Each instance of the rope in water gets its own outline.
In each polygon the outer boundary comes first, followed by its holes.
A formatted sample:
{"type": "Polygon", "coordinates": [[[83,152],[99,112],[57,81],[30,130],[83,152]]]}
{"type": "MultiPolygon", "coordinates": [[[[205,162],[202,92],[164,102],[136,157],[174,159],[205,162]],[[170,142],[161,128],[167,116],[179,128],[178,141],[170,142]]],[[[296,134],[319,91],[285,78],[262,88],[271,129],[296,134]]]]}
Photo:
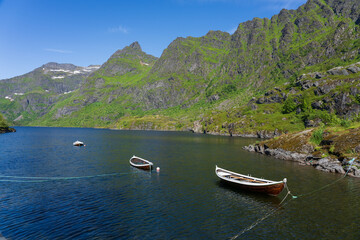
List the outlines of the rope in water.
{"type": "Polygon", "coordinates": [[[101,174],[84,176],[68,177],[30,177],[18,176],[14,176],[0,175],[0,182],[19,182],[30,183],[45,182],[54,181],[65,180],[84,179],[100,177],[117,176],[129,174],[130,173],[108,173],[106,174],[101,174]]]}
{"type": "Polygon", "coordinates": [[[286,187],[288,191],[286,195],[283,199],[279,204],[277,208],[264,215],[264,216],[258,219],[248,227],[244,229],[236,235],[230,238],[232,240],[237,238],[246,232],[251,230],[252,229],[264,220],[274,214],[281,208],[289,203],[293,198],[292,197],[289,201],[285,202],[286,198],[290,195],[292,195],[288,188],[286,183],[285,182],[285,187],[286,187]]]}
{"type": "Polygon", "coordinates": [[[346,173],[340,178],[331,183],[324,186],[308,193],[297,195],[293,195],[290,191],[288,187],[287,183],[285,183],[285,186],[288,192],[281,202],[279,204],[277,208],[264,215],[264,216],[258,219],[248,227],[244,229],[240,232],[234,236],[229,239],[233,240],[237,238],[246,232],[252,229],[267,218],[274,214],[281,208],[288,204],[292,199],[296,199],[296,198],[308,196],[312,194],[322,190],[332,185],[345,178],[349,172],[355,159],[354,157],[349,163],[350,165],[346,173]],[[286,198],[290,195],[293,197],[286,202],[285,203],[286,198]]]}
{"type": "Polygon", "coordinates": [[[298,195],[297,196],[293,196],[293,198],[302,197],[308,196],[312,194],[322,190],[332,185],[333,185],[341,180],[345,178],[351,169],[352,166],[355,159],[354,157],[353,159],[349,161],[349,165],[350,164],[348,169],[344,175],[340,178],[331,183],[319,188],[320,189],[317,189],[307,193],[298,195]]]}

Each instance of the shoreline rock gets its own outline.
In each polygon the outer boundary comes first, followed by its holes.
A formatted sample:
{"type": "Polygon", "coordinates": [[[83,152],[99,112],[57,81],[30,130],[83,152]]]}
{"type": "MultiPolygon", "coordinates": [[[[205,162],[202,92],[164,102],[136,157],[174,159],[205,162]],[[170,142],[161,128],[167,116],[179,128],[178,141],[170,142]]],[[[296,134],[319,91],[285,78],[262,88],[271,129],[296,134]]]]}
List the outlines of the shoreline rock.
{"type": "Polygon", "coordinates": [[[248,151],[262,154],[275,157],[275,158],[284,160],[297,162],[301,165],[306,165],[313,166],[315,169],[327,172],[344,174],[348,171],[348,175],[354,177],[360,177],[360,161],[354,161],[352,165],[349,165],[350,159],[342,159],[344,160],[330,158],[328,157],[321,158],[314,156],[311,154],[307,154],[290,151],[285,150],[280,148],[273,149],[269,148],[266,144],[256,144],[254,145],[244,146],[243,149],[248,151]]]}
{"type": "Polygon", "coordinates": [[[16,132],[16,129],[9,127],[1,127],[0,130],[0,134],[4,133],[15,132],[16,132]]]}

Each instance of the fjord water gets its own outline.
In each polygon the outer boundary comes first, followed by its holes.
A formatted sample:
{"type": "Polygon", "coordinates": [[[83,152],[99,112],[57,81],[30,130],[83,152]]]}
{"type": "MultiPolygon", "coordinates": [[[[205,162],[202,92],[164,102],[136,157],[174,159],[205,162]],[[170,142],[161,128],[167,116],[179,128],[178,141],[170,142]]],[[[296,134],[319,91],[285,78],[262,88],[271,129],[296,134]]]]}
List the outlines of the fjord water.
{"type": "MultiPolygon", "coordinates": [[[[235,236],[270,212],[276,210],[286,191],[277,197],[266,196],[236,190],[220,182],[214,173],[215,165],[235,171],[275,180],[287,177],[290,189],[293,194],[302,194],[310,192],[338,179],[341,175],[325,173],[312,168],[244,151],[241,147],[257,140],[176,132],[124,131],[97,129],[17,127],[17,133],[0,134],[0,230],[3,236],[9,239],[227,239],[235,236]],[[129,165],[129,159],[133,154],[153,161],[155,168],[160,167],[160,173],[143,171],[133,168],[129,165]],[[76,140],[85,141],[86,147],[73,147],[72,143],[76,140]],[[18,178],[20,177],[61,177],[57,179],[43,178],[47,181],[41,181],[37,178],[18,178]],[[116,175],[100,175],[114,173],[116,175]]],[[[293,199],[273,214],[248,231],[244,232],[238,239],[359,239],[360,180],[347,177],[328,188],[303,198],[293,199]]]]}

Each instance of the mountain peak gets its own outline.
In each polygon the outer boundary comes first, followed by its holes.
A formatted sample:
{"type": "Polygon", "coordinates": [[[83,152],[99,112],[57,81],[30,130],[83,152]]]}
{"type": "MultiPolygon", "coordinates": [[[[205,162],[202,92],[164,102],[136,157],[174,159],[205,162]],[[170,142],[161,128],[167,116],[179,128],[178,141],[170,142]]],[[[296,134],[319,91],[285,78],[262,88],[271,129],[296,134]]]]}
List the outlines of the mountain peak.
{"type": "Polygon", "coordinates": [[[70,70],[74,70],[78,67],[72,64],[66,63],[62,64],[64,63],[49,62],[40,67],[42,68],[55,69],[63,69],[70,70]]]}
{"type": "Polygon", "coordinates": [[[129,45],[130,48],[135,49],[142,50],[140,44],[136,41],[129,45]]]}
{"type": "Polygon", "coordinates": [[[128,55],[138,55],[142,53],[142,50],[140,44],[136,41],[127,46],[122,49],[116,51],[111,57],[112,58],[121,56],[125,54],[128,55]]]}

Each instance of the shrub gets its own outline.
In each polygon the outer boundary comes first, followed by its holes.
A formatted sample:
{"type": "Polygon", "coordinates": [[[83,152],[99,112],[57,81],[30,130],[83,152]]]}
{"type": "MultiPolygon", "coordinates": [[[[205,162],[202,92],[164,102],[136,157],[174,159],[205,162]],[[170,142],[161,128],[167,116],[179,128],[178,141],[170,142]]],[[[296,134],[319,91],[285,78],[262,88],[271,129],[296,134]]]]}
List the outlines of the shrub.
{"type": "Polygon", "coordinates": [[[303,112],[307,113],[312,112],[311,101],[310,96],[308,94],[304,94],[303,98],[302,96],[300,107],[303,112]]]}
{"type": "Polygon", "coordinates": [[[357,94],[355,97],[356,102],[360,104],[360,94],[357,94]]]}
{"type": "Polygon", "coordinates": [[[236,91],[236,86],[232,85],[233,84],[229,84],[224,86],[223,87],[221,93],[225,94],[229,94],[236,91]]]}
{"type": "Polygon", "coordinates": [[[335,113],[329,113],[326,111],[316,110],[312,110],[314,111],[303,113],[300,116],[303,122],[310,120],[321,119],[321,122],[327,125],[336,125],[340,124],[340,120],[335,113]]]}
{"type": "Polygon", "coordinates": [[[351,127],[350,126],[350,121],[345,119],[342,119],[340,123],[341,126],[345,128],[351,127]]]}
{"type": "Polygon", "coordinates": [[[293,112],[297,107],[297,105],[294,100],[293,97],[290,97],[286,99],[282,107],[282,113],[286,114],[289,113],[293,112]]]}
{"type": "Polygon", "coordinates": [[[310,138],[310,142],[314,143],[315,145],[319,145],[323,139],[324,127],[323,125],[318,128],[319,129],[314,130],[312,136],[310,138]]]}

